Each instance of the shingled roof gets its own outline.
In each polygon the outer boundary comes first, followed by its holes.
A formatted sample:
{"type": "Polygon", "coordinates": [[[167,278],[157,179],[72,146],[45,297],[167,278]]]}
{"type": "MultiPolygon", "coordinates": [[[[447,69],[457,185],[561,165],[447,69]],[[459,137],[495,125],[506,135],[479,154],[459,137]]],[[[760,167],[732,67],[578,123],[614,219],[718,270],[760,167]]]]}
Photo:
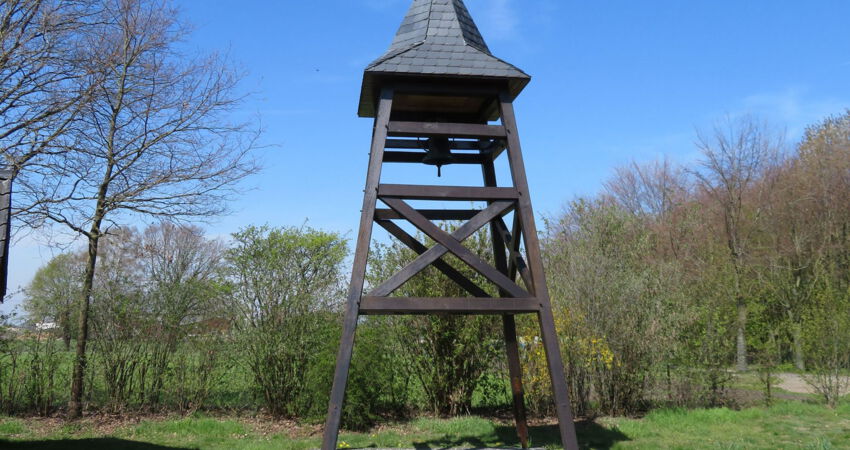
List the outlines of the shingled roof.
{"type": "Polygon", "coordinates": [[[429,77],[452,77],[486,79],[506,79],[509,83],[511,92],[515,97],[530,80],[530,76],[514,66],[492,55],[462,0],[414,0],[403,21],[388,51],[365,69],[358,114],[362,117],[375,117],[374,109],[379,80],[384,77],[411,75],[423,75],[429,77]]]}

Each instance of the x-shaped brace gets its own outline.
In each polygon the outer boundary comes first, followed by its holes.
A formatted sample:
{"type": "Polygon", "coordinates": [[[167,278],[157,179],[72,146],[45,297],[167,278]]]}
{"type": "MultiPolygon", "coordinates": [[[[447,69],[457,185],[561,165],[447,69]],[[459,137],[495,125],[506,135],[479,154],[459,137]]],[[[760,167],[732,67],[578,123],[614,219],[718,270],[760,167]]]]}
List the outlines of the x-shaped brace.
{"type": "Polygon", "coordinates": [[[438,227],[401,199],[395,198],[381,198],[382,201],[436,242],[433,247],[420,254],[417,258],[372,291],[368,296],[387,296],[415,275],[436,261],[449,251],[453,254],[510,295],[517,298],[528,298],[532,296],[512,280],[463,246],[461,242],[483,226],[495,218],[500,217],[511,210],[514,205],[514,201],[495,201],[451,234],[446,232],[438,227]]]}

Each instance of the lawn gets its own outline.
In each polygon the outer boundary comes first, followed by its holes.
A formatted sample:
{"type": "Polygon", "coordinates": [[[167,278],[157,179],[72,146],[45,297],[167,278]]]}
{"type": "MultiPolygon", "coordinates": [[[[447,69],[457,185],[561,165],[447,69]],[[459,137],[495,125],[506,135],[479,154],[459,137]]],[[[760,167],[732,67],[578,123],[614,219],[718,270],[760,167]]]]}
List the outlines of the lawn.
{"type": "MultiPolygon", "coordinates": [[[[792,448],[815,449],[850,448],[850,404],[831,410],[821,405],[791,401],[780,401],[770,408],[756,407],[736,411],[723,408],[696,410],[657,410],[642,418],[604,418],[578,424],[579,440],[584,448],[647,449],[661,448],[762,449],[792,448]]],[[[173,419],[140,420],[134,423],[105,423],[104,419],[91,419],[69,424],[56,419],[0,418],[0,447],[14,449],[163,449],[315,449],[320,443],[319,427],[307,427],[247,419],[199,417],[173,419]]],[[[453,447],[513,446],[517,443],[511,424],[478,417],[463,417],[448,420],[418,419],[406,423],[380,427],[368,433],[342,433],[341,444],[352,448],[375,447],[430,449],[453,447]]],[[[557,428],[553,425],[539,424],[532,427],[532,444],[557,449],[557,428]]]]}

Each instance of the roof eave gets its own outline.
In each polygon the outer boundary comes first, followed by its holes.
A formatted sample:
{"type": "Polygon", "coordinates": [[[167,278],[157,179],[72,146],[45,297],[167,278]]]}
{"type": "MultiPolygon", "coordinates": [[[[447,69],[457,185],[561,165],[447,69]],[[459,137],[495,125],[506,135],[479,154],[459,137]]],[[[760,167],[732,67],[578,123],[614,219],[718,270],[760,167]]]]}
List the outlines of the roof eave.
{"type": "Polygon", "coordinates": [[[476,75],[444,74],[428,74],[395,72],[375,71],[367,69],[364,73],[358,110],[358,117],[372,118],[376,117],[376,108],[379,91],[384,85],[392,81],[406,81],[414,79],[420,80],[437,81],[449,79],[480,80],[491,82],[497,82],[502,81],[507,82],[512,101],[521,93],[531,80],[531,76],[518,69],[516,70],[525,76],[511,77],[495,77],[476,75]]]}

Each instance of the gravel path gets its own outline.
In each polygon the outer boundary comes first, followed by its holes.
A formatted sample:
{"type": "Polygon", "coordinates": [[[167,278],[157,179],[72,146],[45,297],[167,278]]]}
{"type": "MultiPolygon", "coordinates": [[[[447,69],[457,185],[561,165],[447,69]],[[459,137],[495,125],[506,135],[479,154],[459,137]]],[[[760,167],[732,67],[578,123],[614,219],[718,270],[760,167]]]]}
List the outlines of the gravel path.
{"type": "MultiPolygon", "coordinates": [[[[782,373],[775,375],[781,380],[776,386],[787,391],[797,393],[812,394],[817,392],[798,374],[792,373],[782,373]]],[[[842,394],[850,393],[849,385],[842,394]]]]}

